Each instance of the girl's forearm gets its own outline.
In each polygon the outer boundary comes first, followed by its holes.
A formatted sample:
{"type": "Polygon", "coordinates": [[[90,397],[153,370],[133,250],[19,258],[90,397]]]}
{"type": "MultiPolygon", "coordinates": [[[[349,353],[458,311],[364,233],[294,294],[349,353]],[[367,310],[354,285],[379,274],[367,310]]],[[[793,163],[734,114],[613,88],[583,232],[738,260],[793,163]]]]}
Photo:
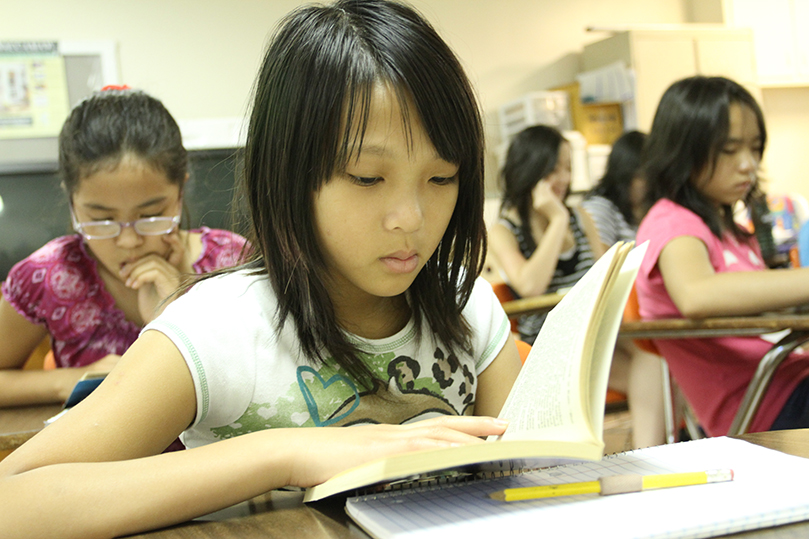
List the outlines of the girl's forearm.
{"type": "Polygon", "coordinates": [[[444,448],[459,444],[482,443],[481,437],[503,434],[507,424],[491,417],[443,416],[405,425],[271,429],[244,435],[190,450],[127,460],[128,447],[106,448],[101,458],[119,458],[111,462],[62,463],[70,460],[93,459],[76,454],[75,445],[81,445],[81,441],[69,444],[55,455],[41,457],[40,445],[50,446],[58,432],[45,430],[0,463],[0,537],[13,539],[32,537],[67,538],[104,538],[130,534],[183,522],[287,485],[304,487],[319,484],[343,470],[380,457],[402,452],[444,448]],[[39,438],[39,445],[30,445],[39,438]]]}
{"type": "Polygon", "coordinates": [[[559,218],[551,221],[545,230],[534,252],[521,269],[518,281],[514,286],[518,293],[523,297],[537,296],[545,293],[553,277],[568,228],[568,218],[559,218]]]}
{"type": "Polygon", "coordinates": [[[71,390],[81,376],[82,371],[75,369],[36,370],[2,369],[0,373],[0,407],[61,403],[65,401],[71,390]]]}
{"type": "Polygon", "coordinates": [[[682,293],[677,295],[675,303],[684,316],[688,318],[700,318],[720,316],[732,316],[755,315],[764,312],[794,307],[809,303],[809,268],[769,270],[758,272],[738,272],[718,273],[688,285],[682,293]]]}
{"type": "Polygon", "coordinates": [[[172,525],[226,507],[287,484],[295,444],[272,439],[280,434],[270,430],[190,450],[163,454],[139,459],[114,462],[56,464],[17,473],[8,469],[0,478],[0,536],[7,538],[46,537],[57,538],[80,538],[113,537],[172,525]]]}

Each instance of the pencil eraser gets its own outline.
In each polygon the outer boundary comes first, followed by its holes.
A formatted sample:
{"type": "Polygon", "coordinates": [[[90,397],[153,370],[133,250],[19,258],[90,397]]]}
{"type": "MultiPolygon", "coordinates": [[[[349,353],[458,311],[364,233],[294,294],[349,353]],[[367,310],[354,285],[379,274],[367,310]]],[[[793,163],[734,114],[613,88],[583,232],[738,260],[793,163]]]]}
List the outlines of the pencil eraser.
{"type": "Polygon", "coordinates": [[[633,474],[629,475],[618,475],[601,477],[599,481],[601,489],[600,492],[601,496],[633,492],[640,492],[643,488],[643,479],[641,475],[633,474]]]}

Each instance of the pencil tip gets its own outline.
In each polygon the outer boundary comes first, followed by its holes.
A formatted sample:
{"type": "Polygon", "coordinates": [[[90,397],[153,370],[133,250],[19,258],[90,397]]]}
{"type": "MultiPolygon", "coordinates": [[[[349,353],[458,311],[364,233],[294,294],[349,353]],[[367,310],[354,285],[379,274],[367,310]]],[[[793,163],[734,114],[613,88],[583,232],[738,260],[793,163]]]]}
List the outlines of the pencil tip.
{"type": "Polygon", "coordinates": [[[505,493],[502,491],[497,491],[499,492],[494,492],[489,494],[489,498],[500,501],[505,501],[505,493]]]}

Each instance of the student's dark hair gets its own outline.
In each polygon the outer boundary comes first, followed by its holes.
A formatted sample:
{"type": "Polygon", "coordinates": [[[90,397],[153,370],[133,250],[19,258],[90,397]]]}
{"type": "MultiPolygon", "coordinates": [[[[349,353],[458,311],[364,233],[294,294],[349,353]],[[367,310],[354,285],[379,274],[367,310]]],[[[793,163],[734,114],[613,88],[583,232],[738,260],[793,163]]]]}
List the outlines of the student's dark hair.
{"type": "Polygon", "coordinates": [[[514,208],[520,219],[520,226],[528,243],[533,248],[537,247],[531,232],[530,218],[533,202],[532,191],[537,184],[553,172],[557,164],[560,149],[565,140],[562,134],[555,127],[544,125],[536,125],[525,128],[512,139],[508,149],[504,166],[501,172],[501,179],[503,190],[501,212],[514,208]]]}
{"type": "Polygon", "coordinates": [[[600,196],[610,200],[618,209],[628,223],[635,226],[639,224],[636,219],[630,198],[630,189],[633,179],[639,175],[643,149],[647,134],[639,131],[629,131],[624,133],[614,142],[608,158],[606,170],[599,183],[588,192],[584,197],[600,196]]]}
{"type": "Polygon", "coordinates": [[[303,6],[286,17],[269,45],[254,87],[254,100],[245,147],[243,195],[252,218],[250,239],[257,252],[249,267],[267,273],[278,298],[278,324],[293,319],[304,356],[321,363],[329,355],[361,384],[369,388],[377,378],[361,360],[361,352],[339,327],[327,287],[327,267],[317,237],[313,213],[313,195],[338,171],[342,170],[361,142],[368,120],[370,102],[374,86],[381,83],[395,93],[408,131],[418,117],[441,159],[459,165],[459,192],[455,209],[440,244],[407,292],[417,329],[423,318],[446,346],[469,349],[471,330],[461,314],[482,266],[486,239],[483,218],[483,146],[482,123],[473,90],[456,56],[428,23],[410,7],[385,0],[342,0],[328,6],[303,6]]]}
{"type": "Polygon", "coordinates": [[[111,89],[94,93],[74,107],[63,125],[59,137],[59,170],[63,186],[70,197],[77,190],[81,179],[102,169],[116,167],[125,155],[132,154],[153,168],[164,173],[170,182],[182,188],[188,172],[188,159],[179,128],[173,117],[159,100],[141,91],[126,89],[111,89]]]}
{"type": "MultiPolygon", "coordinates": [[[[727,78],[695,76],[674,83],[666,90],[658,106],[644,152],[643,167],[648,186],[647,197],[649,207],[662,198],[667,198],[697,214],[717,237],[721,237],[723,228],[731,232],[740,240],[748,239],[751,235],[734,223],[732,207],[726,205],[720,215],[711,203],[694,185],[696,179],[713,170],[729,134],[729,110],[731,105],[736,104],[749,108],[755,115],[759,130],[762,155],[766,144],[766,131],[763,113],[753,96],[741,85],[727,78]]],[[[743,202],[747,202],[760,194],[757,183],[743,202]]]]}

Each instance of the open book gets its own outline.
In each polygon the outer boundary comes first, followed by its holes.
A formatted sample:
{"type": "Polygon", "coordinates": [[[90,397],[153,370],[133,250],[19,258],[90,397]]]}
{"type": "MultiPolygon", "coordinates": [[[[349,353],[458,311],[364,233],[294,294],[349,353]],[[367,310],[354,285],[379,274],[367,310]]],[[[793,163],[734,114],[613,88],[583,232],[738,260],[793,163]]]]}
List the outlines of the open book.
{"type": "Polygon", "coordinates": [[[549,313],[499,416],[510,421],[505,434],[485,443],[401,454],[373,461],[340,473],[322,484],[307,489],[304,501],[315,501],[332,495],[399,480],[418,481],[426,475],[433,481],[457,475],[459,469],[475,465],[484,472],[511,473],[518,469],[550,466],[573,461],[599,461],[603,455],[603,422],[608,377],[616,339],[624,308],[645,251],[645,245],[632,249],[632,243],[618,243],[602,256],[594,265],[549,313]]]}

